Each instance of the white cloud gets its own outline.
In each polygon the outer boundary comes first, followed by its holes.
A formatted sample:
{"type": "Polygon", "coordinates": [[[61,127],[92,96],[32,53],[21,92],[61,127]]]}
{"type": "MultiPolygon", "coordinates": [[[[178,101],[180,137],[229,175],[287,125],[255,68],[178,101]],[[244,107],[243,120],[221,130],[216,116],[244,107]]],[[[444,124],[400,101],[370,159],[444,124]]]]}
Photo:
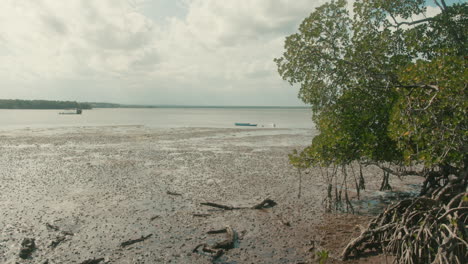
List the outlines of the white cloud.
{"type": "Polygon", "coordinates": [[[276,67],[272,60],[281,54],[284,37],[292,33],[306,16],[323,1],[297,0],[241,0],[231,1],[209,0],[98,0],[3,0],[0,17],[0,98],[27,98],[36,97],[58,99],[113,101],[133,103],[188,104],[243,104],[249,98],[249,104],[299,104],[295,89],[287,88],[276,72],[276,67]],[[163,12],[151,11],[150,7],[169,11],[171,16],[161,19],[155,17],[163,12]],[[181,13],[182,8],[186,9],[185,15],[172,15],[181,13]]]}

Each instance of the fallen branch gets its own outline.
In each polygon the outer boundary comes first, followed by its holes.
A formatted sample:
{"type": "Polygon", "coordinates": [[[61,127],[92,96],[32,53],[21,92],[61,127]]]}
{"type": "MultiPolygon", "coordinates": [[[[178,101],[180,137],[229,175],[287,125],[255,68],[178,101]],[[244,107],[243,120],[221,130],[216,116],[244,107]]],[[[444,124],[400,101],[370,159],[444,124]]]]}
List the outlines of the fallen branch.
{"type": "Polygon", "coordinates": [[[169,195],[178,196],[182,196],[182,194],[170,191],[165,192],[169,195]]]}
{"type": "Polygon", "coordinates": [[[99,258],[97,260],[96,258],[92,258],[94,259],[89,259],[82,262],[79,264],[98,264],[106,259],[103,258],[99,258]]]}
{"type": "Polygon", "coordinates": [[[216,259],[223,255],[225,251],[234,248],[236,239],[236,234],[234,230],[230,227],[229,226],[225,228],[220,230],[214,230],[206,232],[209,234],[213,234],[226,233],[226,239],[211,246],[206,243],[203,243],[196,246],[192,251],[194,253],[198,252],[200,248],[203,252],[212,254],[213,259],[216,259]]]}
{"type": "Polygon", "coordinates": [[[62,242],[67,238],[64,236],[59,236],[55,239],[57,240],[52,241],[50,245],[48,246],[51,248],[55,248],[62,242]]]}
{"type": "Polygon", "coordinates": [[[161,217],[162,216],[157,215],[152,217],[151,216],[150,221],[152,221],[161,217]]]}
{"type": "Polygon", "coordinates": [[[208,214],[205,214],[196,213],[192,214],[192,216],[197,217],[207,217],[212,215],[208,214]]]}
{"type": "Polygon", "coordinates": [[[248,208],[242,207],[236,207],[224,205],[210,202],[202,202],[201,205],[209,206],[225,210],[231,210],[242,209],[246,209],[248,208]]]}
{"type": "Polygon", "coordinates": [[[258,204],[252,207],[252,209],[259,209],[270,208],[276,206],[277,204],[276,202],[270,199],[265,199],[265,200],[258,204]]]}
{"type": "Polygon", "coordinates": [[[57,226],[47,223],[46,222],[46,227],[51,230],[55,231],[60,232],[64,235],[74,236],[73,235],[75,234],[69,231],[64,231],[62,230],[57,226]]]}
{"type": "Polygon", "coordinates": [[[151,234],[150,234],[146,236],[142,236],[141,238],[129,240],[121,243],[120,247],[125,247],[136,243],[141,242],[151,237],[153,235],[151,234]]]}
{"type": "Polygon", "coordinates": [[[276,202],[270,199],[265,199],[260,203],[250,207],[238,207],[220,204],[216,203],[209,202],[205,202],[199,203],[202,205],[209,206],[225,210],[230,210],[249,209],[261,209],[270,208],[276,206],[277,204],[276,202]]]}
{"type": "Polygon", "coordinates": [[[33,237],[32,239],[28,238],[24,238],[22,242],[21,243],[21,248],[19,254],[20,258],[25,259],[26,259],[30,258],[32,253],[37,249],[35,244],[35,240],[33,237]]]}
{"type": "Polygon", "coordinates": [[[54,231],[60,231],[59,227],[56,226],[48,223],[46,223],[46,227],[49,229],[50,229],[54,231]]]}

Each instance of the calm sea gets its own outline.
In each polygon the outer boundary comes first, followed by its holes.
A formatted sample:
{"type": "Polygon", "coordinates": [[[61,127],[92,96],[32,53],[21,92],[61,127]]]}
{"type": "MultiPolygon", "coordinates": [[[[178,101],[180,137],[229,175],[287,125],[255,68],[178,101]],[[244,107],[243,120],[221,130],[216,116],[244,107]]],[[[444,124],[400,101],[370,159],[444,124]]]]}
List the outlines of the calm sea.
{"type": "Polygon", "coordinates": [[[258,127],[272,127],[274,123],[277,128],[312,128],[311,113],[310,109],[284,108],[152,108],[150,109],[102,109],[84,110],[82,115],[60,115],[61,110],[8,110],[0,109],[0,130],[5,130],[27,128],[60,127],[69,126],[97,126],[120,125],[142,125],[150,127],[170,128],[183,127],[207,127],[226,128],[235,127],[234,122],[241,122],[258,124],[258,127]]]}

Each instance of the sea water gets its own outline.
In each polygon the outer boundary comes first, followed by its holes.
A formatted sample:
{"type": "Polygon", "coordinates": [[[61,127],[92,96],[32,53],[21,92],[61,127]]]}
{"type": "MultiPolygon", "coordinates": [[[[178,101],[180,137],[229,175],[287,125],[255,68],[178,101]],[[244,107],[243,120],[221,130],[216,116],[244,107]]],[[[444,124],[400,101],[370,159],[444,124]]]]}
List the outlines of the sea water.
{"type": "Polygon", "coordinates": [[[264,127],[289,128],[313,128],[310,109],[306,108],[125,108],[99,109],[86,110],[80,115],[59,115],[64,110],[12,110],[0,109],[0,130],[4,130],[28,128],[57,127],[80,126],[88,126],[139,125],[160,128],[199,127],[229,128],[235,127],[234,123],[239,122],[257,124],[258,128],[264,127]]]}

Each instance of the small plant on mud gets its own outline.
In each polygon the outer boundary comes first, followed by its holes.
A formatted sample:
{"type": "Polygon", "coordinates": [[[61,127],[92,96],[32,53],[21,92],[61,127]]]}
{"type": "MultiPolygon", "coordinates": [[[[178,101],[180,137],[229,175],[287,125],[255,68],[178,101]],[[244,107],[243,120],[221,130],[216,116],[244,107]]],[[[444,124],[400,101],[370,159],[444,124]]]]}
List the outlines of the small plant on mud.
{"type": "Polygon", "coordinates": [[[316,253],[316,254],[318,258],[318,263],[321,264],[325,264],[327,261],[329,257],[329,252],[326,250],[322,250],[317,252],[316,253]]]}

